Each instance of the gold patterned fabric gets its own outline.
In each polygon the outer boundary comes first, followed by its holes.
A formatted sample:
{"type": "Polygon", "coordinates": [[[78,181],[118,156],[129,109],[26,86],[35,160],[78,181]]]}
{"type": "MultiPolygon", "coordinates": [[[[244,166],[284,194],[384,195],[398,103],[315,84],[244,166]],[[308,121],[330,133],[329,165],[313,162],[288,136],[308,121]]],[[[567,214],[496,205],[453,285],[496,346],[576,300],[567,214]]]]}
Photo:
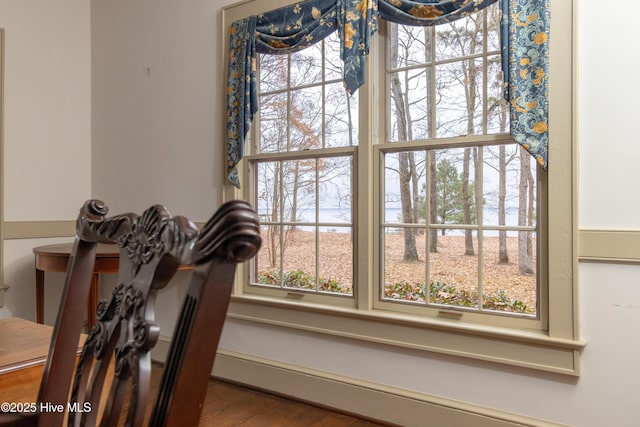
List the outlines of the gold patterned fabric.
{"type": "MultiPolygon", "coordinates": [[[[258,53],[283,54],[301,50],[337,31],[341,42],[341,58],[344,63],[344,85],[351,95],[365,82],[365,67],[372,35],[377,31],[377,23],[380,18],[405,25],[428,26],[450,22],[481,10],[499,0],[306,0],[282,8],[234,22],[231,27],[226,106],[227,171],[229,180],[239,188],[236,166],[242,158],[244,142],[258,105],[257,98],[256,66],[258,53]]],[[[511,133],[515,140],[528,150],[546,170],[548,163],[548,52],[550,19],[549,0],[500,0],[502,11],[502,48],[504,75],[507,86],[505,95],[511,106],[511,133]]]]}

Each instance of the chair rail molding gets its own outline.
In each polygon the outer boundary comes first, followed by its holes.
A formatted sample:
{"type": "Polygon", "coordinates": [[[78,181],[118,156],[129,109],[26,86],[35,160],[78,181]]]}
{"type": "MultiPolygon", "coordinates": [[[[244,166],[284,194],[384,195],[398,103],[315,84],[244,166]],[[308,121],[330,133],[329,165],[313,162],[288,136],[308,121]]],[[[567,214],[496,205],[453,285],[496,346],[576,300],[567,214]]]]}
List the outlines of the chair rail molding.
{"type": "Polygon", "coordinates": [[[635,264],[640,264],[640,230],[606,229],[580,229],[578,232],[578,262],[628,263],[635,264]]]}
{"type": "Polygon", "coordinates": [[[3,240],[24,239],[50,238],[59,237],[72,237],[76,234],[74,230],[75,224],[75,220],[56,220],[48,221],[45,220],[41,221],[6,221],[3,225],[3,240]]]}

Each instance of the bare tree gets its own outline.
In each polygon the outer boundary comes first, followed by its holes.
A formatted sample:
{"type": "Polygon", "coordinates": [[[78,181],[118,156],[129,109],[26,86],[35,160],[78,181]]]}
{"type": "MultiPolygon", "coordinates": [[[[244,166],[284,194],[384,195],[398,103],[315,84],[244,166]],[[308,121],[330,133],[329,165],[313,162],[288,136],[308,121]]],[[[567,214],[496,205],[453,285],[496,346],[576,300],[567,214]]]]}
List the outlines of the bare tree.
{"type": "MultiPolygon", "coordinates": [[[[429,152],[429,192],[430,195],[429,200],[430,217],[432,222],[436,221],[438,208],[437,185],[437,162],[435,149],[429,152]]],[[[434,231],[430,233],[429,248],[430,253],[438,253],[438,235],[436,231],[434,231]]]]}
{"type": "MultiPolygon", "coordinates": [[[[530,154],[523,148],[519,147],[520,167],[519,192],[518,226],[525,226],[531,223],[533,212],[533,206],[530,188],[532,180],[531,174],[530,154]]],[[[520,274],[532,274],[534,271],[532,267],[531,238],[531,233],[527,231],[518,231],[518,264],[520,274]]]]}
{"type": "MultiPolygon", "coordinates": [[[[465,148],[464,152],[462,180],[462,202],[464,221],[467,225],[471,223],[471,197],[469,189],[470,171],[471,148],[465,148]]],[[[475,255],[471,230],[465,230],[465,255],[475,255]]]]}
{"type": "MultiPolygon", "coordinates": [[[[472,135],[476,134],[476,117],[479,111],[478,98],[479,89],[478,85],[481,80],[481,67],[478,67],[474,59],[460,61],[458,71],[452,76],[464,89],[464,108],[466,119],[466,135],[472,135]]],[[[483,14],[470,15],[464,25],[450,24],[448,31],[441,33],[441,40],[445,43],[443,48],[452,48],[456,51],[468,55],[475,54],[481,45],[483,14]]],[[[480,172],[478,167],[479,155],[477,148],[465,148],[463,157],[462,190],[464,222],[471,225],[472,217],[472,204],[477,212],[481,211],[482,195],[478,193],[481,189],[478,185],[473,185],[475,192],[471,193],[472,186],[470,170],[473,151],[474,173],[473,180],[478,182],[478,176],[480,172]]],[[[472,230],[465,230],[465,255],[475,255],[472,230]]]]}
{"type": "MultiPolygon", "coordinates": [[[[498,225],[506,225],[506,168],[507,164],[506,157],[506,148],[504,145],[500,145],[499,150],[499,191],[498,198],[498,225]]],[[[504,264],[509,263],[509,259],[507,247],[507,234],[505,230],[499,230],[499,247],[498,262],[504,264]]]]}
{"type": "MultiPolygon", "coordinates": [[[[402,221],[406,223],[413,223],[417,218],[417,208],[418,186],[416,177],[415,164],[412,152],[399,152],[399,174],[402,221]]],[[[408,140],[410,131],[408,102],[407,95],[403,93],[399,74],[394,72],[391,76],[391,97],[398,112],[396,124],[399,140],[408,140]]],[[[404,261],[418,261],[418,254],[416,245],[415,228],[403,227],[404,239],[404,261]]],[[[391,62],[391,67],[396,68],[398,61],[398,54],[399,42],[397,25],[391,25],[391,52],[390,56],[391,62]]]]}

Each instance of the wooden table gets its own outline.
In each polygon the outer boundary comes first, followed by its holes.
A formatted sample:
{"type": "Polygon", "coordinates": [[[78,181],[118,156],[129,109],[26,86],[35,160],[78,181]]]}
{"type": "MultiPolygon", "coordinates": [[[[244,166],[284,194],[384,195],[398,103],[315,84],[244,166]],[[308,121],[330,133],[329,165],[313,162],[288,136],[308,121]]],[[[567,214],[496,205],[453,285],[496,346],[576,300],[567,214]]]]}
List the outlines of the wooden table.
{"type": "Polygon", "coordinates": [[[37,324],[23,319],[13,318],[0,319],[0,402],[35,402],[37,397],[41,378],[49,349],[53,328],[49,326],[37,324]]]}
{"type": "MultiPolygon", "coordinates": [[[[36,402],[53,332],[53,327],[18,318],[2,318],[0,322],[0,402],[13,402],[32,403],[36,402]]],[[[81,334],[78,345],[78,355],[79,355],[87,335],[81,334]]]]}
{"type": "MultiPolygon", "coordinates": [[[[73,242],[35,247],[33,251],[35,258],[36,284],[36,321],[41,324],[44,323],[44,272],[66,272],[68,263],[73,245],[73,242]]],[[[87,306],[88,324],[89,331],[94,326],[96,321],[95,316],[99,298],[99,278],[100,274],[112,274],[118,272],[119,260],[119,249],[117,245],[105,244],[97,244],[96,256],[87,306]]],[[[178,270],[185,270],[192,269],[191,265],[181,265],[178,270]]]]}
{"type": "MultiPolygon", "coordinates": [[[[37,323],[44,323],[44,272],[66,272],[68,263],[73,245],[73,243],[65,243],[37,247],[32,250],[35,256],[36,286],[36,319],[37,323]]],[[[99,296],[99,274],[117,273],[119,262],[119,254],[117,245],[98,244],[96,254],[96,258],[92,278],[87,309],[89,330],[94,326],[96,309],[98,304],[99,296]]]]}

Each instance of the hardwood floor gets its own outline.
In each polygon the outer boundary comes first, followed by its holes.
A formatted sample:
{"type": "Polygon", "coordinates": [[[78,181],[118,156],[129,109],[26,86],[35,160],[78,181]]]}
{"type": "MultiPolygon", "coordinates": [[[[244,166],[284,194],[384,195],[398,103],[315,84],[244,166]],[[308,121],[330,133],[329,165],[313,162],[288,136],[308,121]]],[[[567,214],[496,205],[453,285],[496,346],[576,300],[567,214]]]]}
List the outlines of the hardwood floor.
{"type": "Polygon", "coordinates": [[[305,426],[319,426],[335,427],[350,426],[354,427],[382,425],[317,407],[224,382],[213,380],[210,383],[201,421],[201,426],[305,426]]]}
{"type": "MultiPolygon", "coordinates": [[[[349,426],[353,427],[376,426],[383,425],[361,419],[233,384],[212,379],[209,384],[200,424],[204,427],[248,426],[303,427],[317,426],[338,427],[349,426]]],[[[1,401],[10,402],[36,402],[42,372],[48,350],[51,331],[49,327],[15,319],[5,319],[0,324],[0,393],[1,401]],[[12,328],[16,328],[20,335],[29,338],[23,343],[15,340],[1,339],[9,336],[12,328]],[[37,359],[41,362],[32,368],[11,369],[21,365],[15,361],[33,361],[37,359]],[[5,344],[10,341],[14,343],[10,347],[5,344]]],[[[156,396],[162,372],[162,366],[153,364],[150,396],[156,396]]],[[[127,403],[120,418],[122,426],[126,417],[127,403]]],[[[147,410],[147,421],[150,417],[152,408],[150,404],[147,410]]]]}
{"type": "MultiPolygon", "coordinates": [[[[216,427],[239,426],[267,427],[370,427],[387,425],[369,421],[278,396],[247,388],[227,382],[212,379],[209,384],[200,422],[201,427],[216,427]]],[[[153,365],[150,395],[154,397],[157,393],[162,366],[153,365]]],[[[123,426],[126,416],[126,403],[119,423],[123,426]]],[[[151,407],[147,407],[146,421],[150,419],[151,407]]]]}

